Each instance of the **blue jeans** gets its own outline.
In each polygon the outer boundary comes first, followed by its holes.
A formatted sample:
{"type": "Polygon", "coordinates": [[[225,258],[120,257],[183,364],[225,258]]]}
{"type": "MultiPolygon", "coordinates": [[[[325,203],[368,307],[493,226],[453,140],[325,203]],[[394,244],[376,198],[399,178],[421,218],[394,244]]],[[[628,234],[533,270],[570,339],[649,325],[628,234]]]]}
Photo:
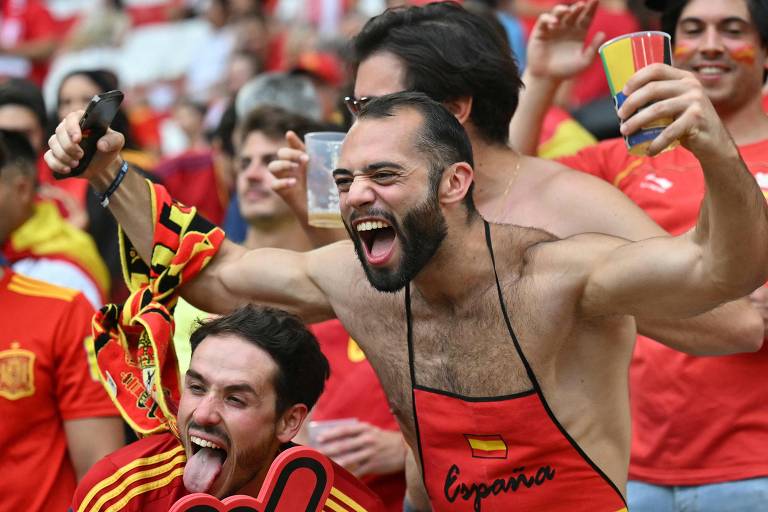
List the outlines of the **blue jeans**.
{"type": "Polygon", "coordinates": [[[659,486],[636,481],[627,482],[628,506],[630,512],[757,512],[768,511],[768,477],[694,486],[659,486]]]}

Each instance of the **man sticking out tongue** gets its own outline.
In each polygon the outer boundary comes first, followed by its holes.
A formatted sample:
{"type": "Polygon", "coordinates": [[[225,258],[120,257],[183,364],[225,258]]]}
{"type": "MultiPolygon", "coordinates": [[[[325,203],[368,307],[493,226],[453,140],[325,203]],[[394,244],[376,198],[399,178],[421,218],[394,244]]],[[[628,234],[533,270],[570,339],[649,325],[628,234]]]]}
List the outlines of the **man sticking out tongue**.
{"type": "MultiPolygon", "coordinates": [[[[74,497],[72,511],[87,512],[118,510],[132,512],[167,512],[180,497],[193,493],[208,493],[220,499],[236,494],[257,497],[269,468],[277,455],[287,448],[322,391],[329,372],[328,363],[314,337],[297,317],[277,309],[247,305],[230,314],[203,323],[190,337],[192,353],[189,369],[184,377],[178,414],[179,437],[170,433],[154,434],[114,452],[95,465],[80,482],[74,497]]],[[[360,483],[336,476],[333,486],[338,487],[351,482],[355,489],[339,489],[347,495],[375,496],[360,483]]],[[[335,465],[334,472],[344,470],[335,465]]]]}

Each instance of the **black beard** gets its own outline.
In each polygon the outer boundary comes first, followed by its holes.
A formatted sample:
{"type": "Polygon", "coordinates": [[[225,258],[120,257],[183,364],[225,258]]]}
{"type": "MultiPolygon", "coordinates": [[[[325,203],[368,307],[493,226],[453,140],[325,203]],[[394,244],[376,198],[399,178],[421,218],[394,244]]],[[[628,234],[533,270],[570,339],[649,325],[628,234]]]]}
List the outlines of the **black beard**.
{"type": "Polygon", "coordinates": [[[403,227],[399,227],[395,218],[387,212],[379,210],[368,210],[364,216],[375,216],[386,219],[396,234],[396,239],[401,244],[402,252],[401,262],[396,270],[390,270],[371,267],[367,261],[364,247],[359,235],[350,228],[346,221],[344,223],[369,282],[376,290],[389,293],[398,292],[416,276],[438,250],[447,233],[447,226],[435,194],[431,193],[422,203],[408,211],[403,220],[403,227]]]}

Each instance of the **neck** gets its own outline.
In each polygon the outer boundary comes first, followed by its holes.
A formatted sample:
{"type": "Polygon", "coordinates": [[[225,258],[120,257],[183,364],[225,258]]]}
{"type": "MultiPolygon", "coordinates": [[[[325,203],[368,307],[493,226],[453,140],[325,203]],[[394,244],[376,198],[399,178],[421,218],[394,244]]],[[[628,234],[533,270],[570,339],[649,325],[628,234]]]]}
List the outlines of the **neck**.
{"type": "Polygon", "coordinates": [[[243,495],[257,498],[262,487],[268,471],[272,463],[279,453],[279,447],[269,459],[268,463],[263,464],[258,473],[248,482],[233,494],[236,495],[243,495]]]}
{"type": "Polygon", "coordinates": [[[763,100],[759,94],[748,104],[741,108],[734,110],[728,110],[724,108],[717,108],[718,114],[737,145],[744,145],[768,139],[768,115],[763,111],[761,101],[763,100]]]}
{"type": "Polygon", "coordinates": [[[457,304],[474,294],[483,284],[487,284],[487,268],[490,264],[486,245],[482,218],[478,215],[468,223],[463,219],[448,228],[448,233],[435,254],[413,280],[413,288],[431,305],[457,304]]]}
{"type": "Polygon", "coordinates": [[[250,223],[247,231],[246,238],[243,245],[249,249],[265,248],[269,247],[297,251],[307,251],[312,249],[312,245],[300,224],[293,216],[280,219],[270,219],[267,221],[255,221],[250,223]]]}
{"type": "Polygon", "coordinates": [[[484,218],[493,219],[501,196],[509,192],[510,187],[514,187],[513,181],[517,179],[517,166],[519,159],[523,157],[509,147],[499,144],[489,144],[474,136],[472,143],[475,162],[474,169],[474,185],[473,197],[476,207],[484,218]]]}

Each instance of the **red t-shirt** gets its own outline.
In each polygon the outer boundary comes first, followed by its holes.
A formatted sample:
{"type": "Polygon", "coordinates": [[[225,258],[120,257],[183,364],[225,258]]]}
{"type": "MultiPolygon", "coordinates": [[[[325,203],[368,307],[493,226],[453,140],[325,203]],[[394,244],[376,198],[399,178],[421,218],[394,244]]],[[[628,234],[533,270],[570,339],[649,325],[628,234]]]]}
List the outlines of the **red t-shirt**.
{"type": "MultiPolygon", "coordinates": [[[[93,466],[79,484],[72,500],[72,512],[166,512],[181,498],[189,494],[184,486],[183,475],[186,459],[184,448],[175,436],[167,433],[150,435],[107,456],[93,466]]],[[[372,493],[349,473],[331,461],[333,469],[333,488],[323,507],[324,512],[343,510],[380,511],[381,504],[372,493]],[[336,500],[343,501],[348,508],[340,507],[336,500]]]]}
{"type": "Polygon", "coordinates": [[[0,511],[65,511],[77,484],[75,472],[68,453],[63,421],[94,417],[117,416],[117,412],[101,384],[92,378],[87,360],[84,342],[91,332],[90,321],[93,311],[89,303],[81,293],[18,275],[4,267],[4,275],[0,279],[0,419],[0,460],[5,471],[0,481],[0,511]]]}
{"type": "MultiPolygon", "coordinates": [[[[338,320],[331,320],[310,326],[330,364],[331,374],[326,384],[325,389],[312,411],[312,420],[319,421],[343,418],[354,418],[386,430],[400,431],[397,422],[390,410],[388,402],[376,374],[357,343],[352,339],[338,320]]],[[[388,510],[401,512],[405,490],[405,480],[403,471],[388,475],[369,475],[361,478],[383,501],[388,510]]]]}
{"type": "MultiPolygon", "coordinates": [[[[662,485],[699,485],[768,475],[768,343],[757,353],[718,357],[698,357],[685,354],[639,336],[630,371],[630,383],[633,438],[629,478],[662,485]]],[[[652,158],[630,156],[622,139],[611,139],[559,161],[566,165],[593,174],[615,185],[648,213],[657,223],[675,236],[694,227],[705,188],[703,176],[699,163],[689,151],[679,147],[652,158]]],[[[768,140],[739,147],[742,157],[764,191],[768,195],[768,140]]]]}

